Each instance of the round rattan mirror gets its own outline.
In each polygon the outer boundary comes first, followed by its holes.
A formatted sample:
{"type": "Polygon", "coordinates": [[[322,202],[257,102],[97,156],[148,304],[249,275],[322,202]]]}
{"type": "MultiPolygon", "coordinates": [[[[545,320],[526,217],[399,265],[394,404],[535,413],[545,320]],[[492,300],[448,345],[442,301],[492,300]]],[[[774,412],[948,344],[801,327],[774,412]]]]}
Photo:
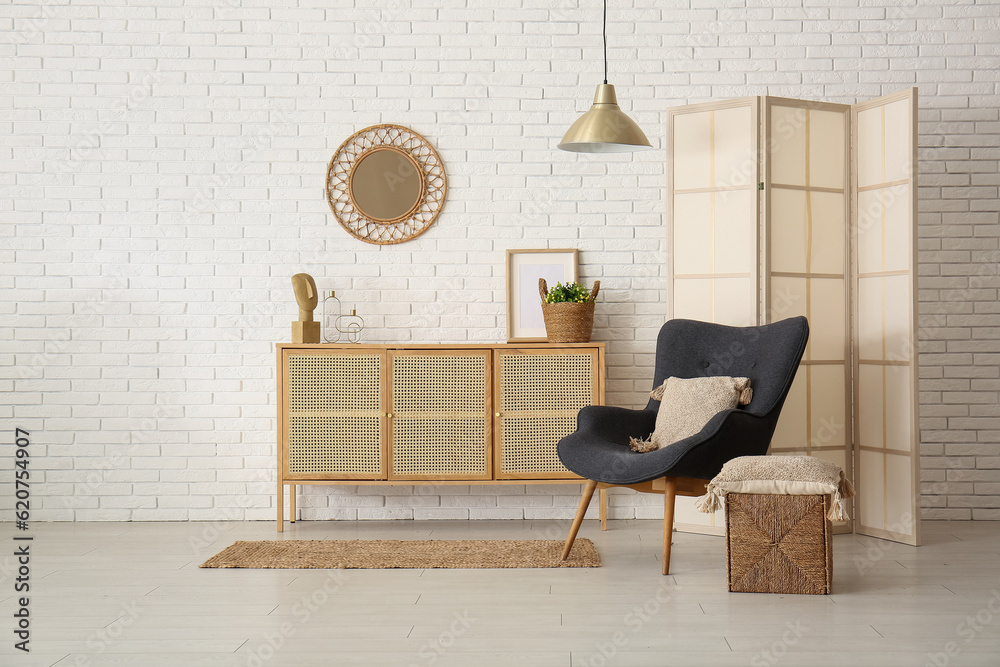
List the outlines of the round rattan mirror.
{"type": "Polygon", "coordinates": [[[407,128],[396,125],[377,125],[358,131],[340,146],[330,163],[327,176],[327,196],[332,210],[340,223],[352,236],[369,243],[382,245],[400,243],[416,237],[428,229],[437,217],[444,203],[447,185],[443,164],[437,152],[422,136],[407,128]]]}

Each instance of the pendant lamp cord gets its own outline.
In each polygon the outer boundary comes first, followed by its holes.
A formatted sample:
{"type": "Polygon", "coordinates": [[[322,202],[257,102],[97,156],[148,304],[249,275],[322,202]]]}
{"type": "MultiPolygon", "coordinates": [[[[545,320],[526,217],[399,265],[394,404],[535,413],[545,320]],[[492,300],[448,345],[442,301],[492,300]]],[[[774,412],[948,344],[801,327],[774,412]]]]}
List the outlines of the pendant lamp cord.
{"type": "Polygon", "coordinates": [[[607,47],[607,36],[606,32],[607,12],[607,0],[604,0],[603,24],[602,29],[604,48],[604,84],[608,84],[607,76],[608,70],[607,47]]]}

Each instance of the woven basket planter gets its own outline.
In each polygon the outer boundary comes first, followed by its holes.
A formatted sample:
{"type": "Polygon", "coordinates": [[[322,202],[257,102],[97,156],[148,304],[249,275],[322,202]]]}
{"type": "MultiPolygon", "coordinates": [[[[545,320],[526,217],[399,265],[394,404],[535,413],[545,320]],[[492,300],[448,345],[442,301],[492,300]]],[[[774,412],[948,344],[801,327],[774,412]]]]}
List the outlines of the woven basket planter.
{"type": "Polygon", "coordinates": [[[548,290],[545,279],[539,278],[539,290],[541,298],[541,306],[546,329],[547,341],[553,343],[581,343],[590,342],[592,334],[596,299],[600,286],[600,282],[596,280],[588,301],[584,303],[563,302],[559,303],[545,303],[548,290]]]}
{"type": "Polygon", "coordinates": [[[826,495],[773,495],[730,493],[726,495],[727,555],[728,589],[732,592],[805,594],[829,594],[832,586],[832,523],[826,518],[830,508],[830,497],[826,495]]]}

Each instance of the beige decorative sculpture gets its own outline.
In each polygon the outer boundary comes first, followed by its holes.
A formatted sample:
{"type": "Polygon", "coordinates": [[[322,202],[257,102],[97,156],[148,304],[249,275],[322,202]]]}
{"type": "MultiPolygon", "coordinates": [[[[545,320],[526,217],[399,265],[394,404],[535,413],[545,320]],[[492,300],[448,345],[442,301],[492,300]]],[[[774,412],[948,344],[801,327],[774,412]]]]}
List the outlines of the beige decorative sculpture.
{"type": "Polygon", "coordinates": [[[320,343],[320,322],[314,321],[313,313],[318,303],[318,294],[313,276],[305,273],[298,273],[291,278],[293,290],[299,307],[299,320],[292,323],[292,343],[320,343]]]}

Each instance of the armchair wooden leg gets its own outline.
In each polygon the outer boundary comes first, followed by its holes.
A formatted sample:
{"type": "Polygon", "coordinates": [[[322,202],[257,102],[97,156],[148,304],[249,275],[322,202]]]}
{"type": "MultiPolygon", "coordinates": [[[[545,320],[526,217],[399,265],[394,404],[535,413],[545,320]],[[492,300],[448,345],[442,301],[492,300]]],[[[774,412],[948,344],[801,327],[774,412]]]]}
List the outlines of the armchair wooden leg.
{"type": "Polygon", "coordinates": [[[578,509],[577,513],[572,524],[569,535],[565,544],[561,559],[565,561],[569,555],[578,532],[597,486],[597,481],[592,480],[588,480],[585,485],[578,509]]]}
{"type": "Polygon", "coordinates": [[[599,511],[601,531],[607,531],[607,509],[608,511],[607,501],[608,495],[606,487],[599,489],[599,511]]]}
{"type": "Polygon", "coordinates": [[[662,565],[662,574],[665,575],[669,574],[672,533],[677,485],[676,479],[672,477],[665,477],[664,504],[664,521],[663,542],[662,565]]]}

